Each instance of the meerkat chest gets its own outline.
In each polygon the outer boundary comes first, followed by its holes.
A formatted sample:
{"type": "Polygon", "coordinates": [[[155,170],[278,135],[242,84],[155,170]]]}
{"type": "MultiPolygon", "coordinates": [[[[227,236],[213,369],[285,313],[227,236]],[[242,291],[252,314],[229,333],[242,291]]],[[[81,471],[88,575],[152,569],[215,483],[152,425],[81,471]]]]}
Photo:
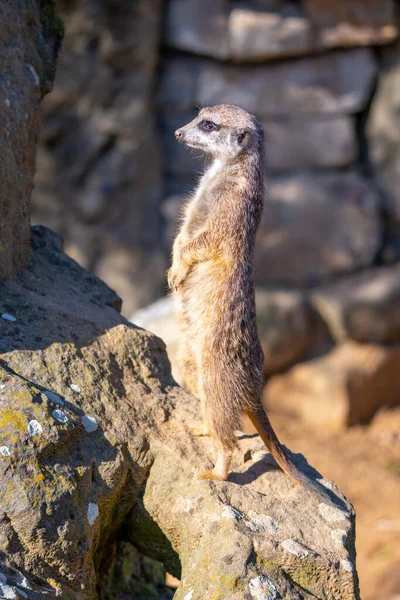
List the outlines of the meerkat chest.
{"type": "Polygon", "coordinates": [[[223,167],[222,161],[216,159],[204,174],[200,182],[190,206],[190,210],[188,215],[190,220],[195,219],[202,222],[207,218],[215,201],[215,192],[223,167]]]}

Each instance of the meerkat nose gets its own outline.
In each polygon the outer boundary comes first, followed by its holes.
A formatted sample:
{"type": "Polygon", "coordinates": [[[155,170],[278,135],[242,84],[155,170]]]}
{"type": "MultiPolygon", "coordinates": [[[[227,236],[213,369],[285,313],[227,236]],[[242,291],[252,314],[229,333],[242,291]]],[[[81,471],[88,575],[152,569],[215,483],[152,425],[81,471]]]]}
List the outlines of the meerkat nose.
{"type": "Polygon", "coordinates": [[[183,139],[183,134],[182,130],[179,129],[175,131],[175,136],[177,140],[182,141],[183,139]]]}

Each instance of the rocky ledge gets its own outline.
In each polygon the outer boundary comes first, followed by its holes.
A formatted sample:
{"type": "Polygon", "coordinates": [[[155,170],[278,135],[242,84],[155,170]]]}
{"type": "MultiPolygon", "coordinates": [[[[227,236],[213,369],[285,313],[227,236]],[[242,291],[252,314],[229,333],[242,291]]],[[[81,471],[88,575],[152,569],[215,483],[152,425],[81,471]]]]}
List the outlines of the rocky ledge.
{"type": "MultiPolygon", "coordinates": [[[[105,597],[103,583],[113,565],[117,540],[133,545],[141,553],[161,561],[181,582],[175,595],[176,600],[341,598],[351,600],[359,598],[354,547],[354,510],[332,482],[321,479],[337,506],[320,503],[314,495],[294,486],[277,468],[257,437],[242,437],[229,482],[213,483],[198,480],[198,473],[209,466],[214,454],[209,439],[193,439],[185,424],[198,414],[198,402],[173,381],[163,341],[125,320],[118,314],[119,300],[110,289],[63,254],[59,237],[42,228],[33,228],[32,251],[27,265],[14,279],[1,282],[0,331],[0,598],[91,600],[105,597]]],[[[294,460],[314,478],[321,478],[299,454],[294,460]]]]}

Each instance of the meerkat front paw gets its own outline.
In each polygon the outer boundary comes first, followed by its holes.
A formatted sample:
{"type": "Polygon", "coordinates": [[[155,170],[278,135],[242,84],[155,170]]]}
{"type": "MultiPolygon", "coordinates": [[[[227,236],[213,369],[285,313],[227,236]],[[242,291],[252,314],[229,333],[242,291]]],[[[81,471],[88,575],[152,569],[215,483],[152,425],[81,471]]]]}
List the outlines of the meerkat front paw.
{"type": "Polygon", "coordinates": [[[174,291],[177,291],[184,282],[188,274],[188,270],[178,270],[171,267],[167,273],[167,279],[169,288],[174,291]]]}
{"type": "Polygon", "coordinates": [[[224,481],[227,479],[223,475],[219,473],[214,470],[208,470],[200,474],[199,478],[203,480],[211,480],[224,481]]]}

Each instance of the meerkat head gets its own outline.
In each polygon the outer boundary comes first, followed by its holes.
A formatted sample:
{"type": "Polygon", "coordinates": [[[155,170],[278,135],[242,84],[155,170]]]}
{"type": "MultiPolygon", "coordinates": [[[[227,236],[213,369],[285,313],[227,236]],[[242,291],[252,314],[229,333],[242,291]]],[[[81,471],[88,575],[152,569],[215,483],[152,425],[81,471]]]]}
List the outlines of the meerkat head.
{"type": "Polygon", "coordinates": [[[177,140],[192,148],[198,149],[217,158],[227,159],[236,157],[245,153],[259,150],[263,139],[263,130],[256,118],[244,109],[235,105],[222,104],[202,109],[196,118],[188,124],[175,131],[175,136],[177,140]]]}

